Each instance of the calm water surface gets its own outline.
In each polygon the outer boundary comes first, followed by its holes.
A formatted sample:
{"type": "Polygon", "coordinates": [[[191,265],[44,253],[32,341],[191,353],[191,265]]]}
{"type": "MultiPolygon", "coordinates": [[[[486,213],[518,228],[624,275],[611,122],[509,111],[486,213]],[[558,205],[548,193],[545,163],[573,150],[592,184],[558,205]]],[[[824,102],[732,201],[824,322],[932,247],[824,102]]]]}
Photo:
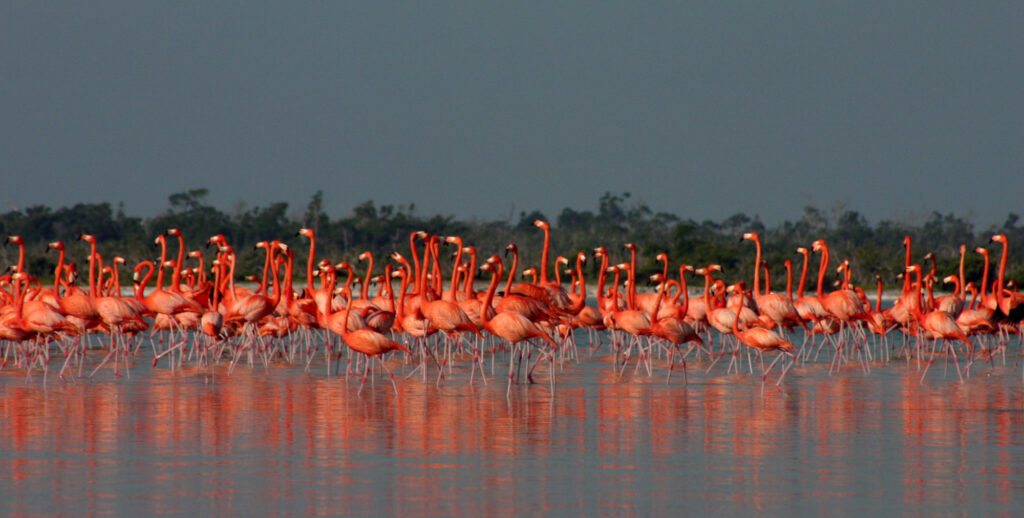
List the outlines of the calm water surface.
{"type": "MultiPolygon", "coordinates": [[[[751,515],[977,515],[1020,516],[1024,511],[1024,402],[1016,341],[1005,363],[977,364],[965,385],[938,360],[922,385],[916,365],[899,362],[875,366],[869,376],[853,365],[830,377],[826,362],[793,368],[781,393],[771,390],[761,397],[759,374],[726,374],[722,363],[708,375],[692,360],[688,385],[678,373],[665,384],[665,361],[654,361],[655,377],[628,372],[618,379],[605,352],[561,366],[554,398],[546,383],[515,387],[507,400],[501,359],[489,386],[469,385],[468,361],[439,387],[418,377],[399,381],[399,398],[383,376],[358,395],[358,379],[326,378],[322,364],[305,373],[301,366],[278,365],[203,373],[150,368],[146,353],[135,362],[130,378],[114,379],[110,369],[70,384],[26,378],[23,372],[0,371],[0,460],[0,511],[7,515],[98,514],[182,514],[202,511],[223,514],[376,514],[440,515],[721,513],[751,515]]],[[[411,370],[394,359],[396,374],[411,370]]]]}

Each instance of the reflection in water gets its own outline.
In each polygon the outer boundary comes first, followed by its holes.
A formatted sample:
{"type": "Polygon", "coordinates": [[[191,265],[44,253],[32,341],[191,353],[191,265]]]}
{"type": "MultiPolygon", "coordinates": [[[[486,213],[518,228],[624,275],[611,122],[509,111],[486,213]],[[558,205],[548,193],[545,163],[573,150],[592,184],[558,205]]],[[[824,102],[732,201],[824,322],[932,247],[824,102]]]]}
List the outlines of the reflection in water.
{"type": "Polygon", "coordinates": [[[985,367],[965,384],[935,376],[922,385],[915,367],[899,363],[878,367],[866,378],[855,368],[830,376],[821,365],[794,368],[781,394],[770,390],[760,397],[760,378],[748,375],[690,376],[689,386],[657,376],[617,377],[606,358],[564,364],[554,399],[545,384],[515,387],[509,400],[500,381],[469,387],[461,374],[440,387],[415,379],[401,382],[396,400],[385,377],[357,396],[358,384],[286,367],[236,370],[231,376],[148,370],[141,359],[130,379],[43,386],[10,372],[0,372],[0,455],[4,460],[0,507],[7,514],[183,514],[199,509],[234,515],[253,513],[471,515],[624,512],[642,514],[691,510],[716,513],[936,515],[963,508],[1010,516],[1024,493],[1024,429],[1019,371],[1010,366],[985,367]]]}

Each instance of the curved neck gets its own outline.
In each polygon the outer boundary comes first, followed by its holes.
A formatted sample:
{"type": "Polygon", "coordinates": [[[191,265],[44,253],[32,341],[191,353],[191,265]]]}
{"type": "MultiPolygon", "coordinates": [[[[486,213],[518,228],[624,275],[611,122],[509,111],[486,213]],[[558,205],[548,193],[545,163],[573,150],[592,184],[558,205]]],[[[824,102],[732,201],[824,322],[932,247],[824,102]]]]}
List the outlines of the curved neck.
{"type": "Polygon", "coordinates": [[[540,283],[544,285],[548,285],[548,272],[547,267],[549,258],[550,240],[550,232],[548,226],[546,225],[541,227],[544,233],[543,245],[540,269],[540,283]]]}
{"type": "Polygon", "coordinates": [[[236,257],[233,252],[226,256],[230,262],[228,277],[228,281],[229,287],[228,293],[229,299],[233,301],[236,300],[235,289],[235,279],[236,257]]]}
{"type": "Polygon", "coordinates": [[[919,269],[914,271],[916,278],[915,284],[916,288],[913,298],[911,300],[910,309],[914,316],[920,321],[923,317],[923,313],[921,308],[922,286],[922,273],[919,269]]]}
{"type": "Polygon", "coordinates": [[[206,284],[207,280],[205,268],[204,263],[204,258],[202,253],[199,253],[196,257],[199,263],[198,285],[200,288],[206,284]]]}
{"type": "Polygon", "coordinates": [[[688,287],[686,279],[685,280],[686,265],[681,265],[679,273],[680,277],[680,291],[684,300],[677,313],[680,319],[684,318],[688,312],[689,301],[688,292],[688,287]]]}
{"type": "Polygon", "coordinates": [[[713,307],[711,300],[710,292],[711,278],[711,271],[705,272],[704,296],[705,306],[708,311],[713,307]]]}
{"type": "Polygon", "coordinates": [[[501,262],[494,262],[493,265],[492,277],[487,290],[484,301],[480,310],[481,321],[486,328],[491,320],[489,309],[491,306],[496,289],[502,275],[502,269],[501,262]]]}
{"type": "Polygon", "coordinates": [[[403,266],[405,269],[401,275],[400,291],[396,307],[395,305],[396,322],[400,325],[405,315],[404,309],[406,293],[410,280],[410,268],[403,266]]]}
{"type": "MultiPolygon", "coordinates": [[[[904,238],[905,252],[905,258],[904,271],[911,266],[911,238],[909,235],[904,238]]],[[[904,275],[904,291],[909,290],[910,286],[910,280],[908,275],[904,275]]]]}
{"type": "Polygon", "coordinates": [[[797,298],[803,298],[804,294],[806,280],[808,271],[809,255],[806,251],[802,252],[803,258],[803,263],[802,270],[797,290],[797,298]]]}
{"type": "Polygon", "coordinates": [[[1005,273],[1008,257],[1008,243],[1001,241],[1002,249],[999,268],[997,276],[997,286],[994,293],[998,300],[1001,300],[1005,291],[1005,273]]]}
{"type": "MultiPolygon", "coordinates": [[[[181,272],[183,268],[185,247],[183,236],[179,233],[177,235],[179,246],[175,267],[172,273],[172,278],[170,287],[171,291],[180,292],[181,272]]],[[[116,270],[116,263],[115,265],[115,272],[116,270]]]]}
{"type": "MultiPolygon", "coordinates": [[[[759,238],[753,238],[756,248],[753,282],[753,290],[755,297],[759,294],[760,287],[759,280],[759,274],[762,267],[761,260],[762,262],[762,250],[759,238]]],[[[768,291],[766,286],[765,293],[769,292],[768,291]]]]}
{"type": "Polygon", "coordinates": [[[636,271],[636,250],[634,246],[629,248],[631,257],[627,279],[629,283],[627,294],[627,307],[630,309],[636,309],[636,285],[635,281],[636,271]]]}
{"type": "Polygon", "coordinates": [[[284,278],[281,289],[281,296],[288,304],[292,301],[294,293],[293,290],[293,255],[290,249],[285,255],[285,271],[284,278]]]}
{"type": "Polygon", "coordinates": [[[734,298],[736,299],[735,308],[733,310],[734,316],[732,326],[732,331],[734,335],[738,335],[739,332],[738,325],[740,318],[740,314],[743,307],[745,296],[742,290],[738,290],[738,296],[734,298]]]}
{"type": "Polygon", "coordinates": [[[95,242],[90,242],[89,269],[89,287],[90,295],[93,296],[97,295],[96,288],[96,262],[97,254],[95,242]]]}
{"type": "MultiPolygon", "coordinates": [[[[418,232],[414,232],[410,234],[410,249],[414,268],[408,273],[414,277],[409,279],[410,284],[415,279],[417,283],[416,289],[419,289],[418,283],[419,279],[421,265],[420,260],[415,242],[418,234],[418,232]]],[[[426,256],[426,251],[424,253],[426,256]]]]}
{"type": "Polygon", "coordinates": [[[456,256],[453,263],[450,286],[448,294],[449,300],[454,301],[457,288],[457,274],[461,261],[463,253],[462,248],[463,250],[461,239],[456,242],[457,247],[456,256]]]}
{"type": "Polygon", "coordinates": [[[883,283],[880,277],[877,281],[877,295],[875,309],[876,312],[881,312],[881,307],[883,291],[883,283]]]}
{"type": "Polygon", "coordinates": [[[464,293],[467,299],[473,297],[473,285],[475,281],[477,258],[476,253],[469,253],[470,259],[469,267],[464,284],[464,293]]]}
{"type": "Polygon", "coordinates": [[[309,238],[310,239],[309,254],[307,261],[306,282],[307,290],[311,296],[314,290],[313,283],[313,274],[315,258],[315,234],[310,233],[309,238]]]}
{"type": "Polygon", "coordinates": [[[784,263],[787,271],[787,289],[786,287],[787,295],[787,300],[792,303],[793,299],[793,286],[792,265],[791,261],[788,260],[784,263]]]}
{"type": "Polygon", "coordinates": [[[135,298],[142,300],[145,296],[144,291],[153,274],[154,274],[155,266],[152,262],[147,260],[139,263],[139,267],[145,268],[146,272],[138,283],[135,288],[135,298]]]}
{"type": "Polygon", "coordinates": [[[513,282],[515,274],[518,268],[518,251],[517,247],[513,246],[511,250],[513,255],[512,259],[512,263],[508,277],[505,290],[506,295],[511,293],[511,289],[513,282]]]}
{"type": "Polygon", "coordinates": [[[607,276],[607,271],[609,260],[606,254],[601,254],[602,259],[598,275],[597,290],[596,296],[599,310],[603,307],[603,303],[605,299],[604,289],[607,276]]]}
{"type": "Polygon", "coordinates": [[[63,247],[58,249],[59,254],[57,267],[55,267],[54,276],[55,276],[54,283],[54,290],[58,298],[60,293],[59,288],[62,271],[64,266],[65,256],[65,251],[63,247]]]}
{"type": "Polygon", "coordinates": [[[961,244],[960,251],[960,260],[959,264],[958,277],[961,288],[965,285],[964,264],[965,258],[966,246],[961,244]]]}
{"type": "Polygon", "coordinates": [[[368,299],[369,288],[373,269],[374,263],[372,252],[368,251],[366,252],[368,264],[366,273],[363,284],[361,287],[360,296],[364,300],[368,299]]]}
{"type": "MultiPolygon", "coordinates": [[[[19,237],[16,243],[18,247],[19,251],[18,258],[18,262],[16,268],[16,273],[21,273],[24,271],[25,257],[25,247],[23,241],[19,237]]],[[[25,284],[26,286],[25,291],[27,291],[28,284],[26,280],[25,284]]]]}
{"type": "Polygon", "coordinates": [[[821,256],[818,274],[817,295],[820,298],[824,296],[824,280],[829,261],[829,253],[826,245],[822,244],[821,249],[821,256]]]}
{"type": "Polygon", "coordinates": [[[569,309],[569,313],[578,314],[585,304],[587,292],[585,282],[583,270],[583,262],[586,256],[581,253],[577,254],[576,275],[576,279],[579,283],[580,287],[580,297],[569,309]]]}
{"type": "Polygon", "coordinates": [[[271,244],[267,242],[265,262],[260,286],[256,293],[260,293],[267,294],[267,289],[268,276],[271,266],[272,268],[272,257],[273,253],[271,244]]]}
{"type": "Polygon", "coordinates": [[[166,241],[166,236],[162,234],[156,238],[161,248],[161,254],[159,264],[155,265],[157,269],[156,291],[163,290],[164,272],[164,264],[167,258],[166,241]]]}
{"type": "Polygon", "coordinates": [[[271,257],[272,281],[274,292],[273,298],[271,300],[271,307],[275,308],[279,303],[282,296],[282,290],[279,281],[279,268],[281,261],[274,258],[273,244],[271,246],[271,257]]]}

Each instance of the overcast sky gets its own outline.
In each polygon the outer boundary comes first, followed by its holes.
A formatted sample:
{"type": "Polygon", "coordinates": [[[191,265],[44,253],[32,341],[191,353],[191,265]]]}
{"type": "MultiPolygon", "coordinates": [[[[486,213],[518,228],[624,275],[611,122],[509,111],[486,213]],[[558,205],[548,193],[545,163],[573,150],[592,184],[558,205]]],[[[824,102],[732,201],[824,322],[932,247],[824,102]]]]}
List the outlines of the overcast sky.
{"type": "Polygon", "coordinates": [[[210,201],[223,209],[287,200],[300,213],[316,189],[324,190],[329,215],[339,217],[364,200],[393,205],[415,203],[419,215],[450,214],[460,218],[501,219],[537,208],[553,219],[563,207],[594,211],[601,193],[628,191],[654,209],[696,219],[720,219],[741,211],[770,223],[799,218],[808,202],[826,209],[840,202],[870,219],[912,220],[935,210],[973,217],[979,225],[1002,221],[1009,212],[1024,212],[1024,4],[1017,2],[883,1],[521,2],[147,2],[5,2],[0,11],[0,209],[121,200],[132,215],[151,216],[166,208],[168,194],[198,187],[211,189],[210,201]]]}

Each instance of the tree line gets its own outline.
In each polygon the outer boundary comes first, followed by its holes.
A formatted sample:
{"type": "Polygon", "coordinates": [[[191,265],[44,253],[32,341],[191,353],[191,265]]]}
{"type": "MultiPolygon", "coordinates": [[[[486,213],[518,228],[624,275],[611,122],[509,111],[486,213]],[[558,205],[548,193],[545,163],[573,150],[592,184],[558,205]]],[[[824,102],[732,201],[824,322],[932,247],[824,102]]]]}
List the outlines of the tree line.
{"type": "MultiPolygon", "coordinates": [[[[571,257],[581,250],[591,252],[595,246],[607,246],[613,257],[629,260],[620,246],[630,241],[637,245],[640,273],[649,274],[660,269],[654,258],[659,252],[667,252],[674,266],[682,262],[698,266],[721,263],[726,280],[751,279],[754,250],[752,243],[739,241],[743,232],[760,232],[766,260],[771,268],[774,290],[785,290],[784,260],[793,260],[795,276],[799,274],[803,259],[794,250],[822,238],[829,244],[833,256],[828,279],[835,279],[834,267],[845,257],[851,261],[855,284],[873,287],[877,273],[889,288],[899,285],[896,276],[904,267],[903,236],[910,235],[913,240],[913,261],[920,262],[927,251],[935,253],[942,276],[957,272],[960,244],[969,245],[964,269],[968,280],[980,280],[984,261],[973,247],[986,246],[993,233],[1006,233],[1011,246],[1007,277],[1017,279],[1024,277],[1024,227],[1018,226],[1018,215],[1010,213],[1004,223],[977,230],[969,220],[951,213],[932,212],[922,224],[883,220],[873,224],[855,210],[824,211],[812,205],[805,206],[801,218],[766,228],[759,217],[738,213],[721,221],[699,220],[651,210],[645,203],[631,199],[630,193],[606,193],[599,198],[596,210],[563,209],[552,220],[539,211],[523,212],[507,221],[459,220],[449,215],[418,216],[414,205],[378,205],[369,200],[352,208],[349,214],[335,219],[325,214],[323,191],[316,191],[301,214],[289,211],[289,203],[282,202],[225,212],[207,203],[208,189],[202,188],[170,194],[166,210],[151,218],[128,216],[120,203],[116,208],[109,203],[83,203],[57,208],[37,205],[0,214],[0,236],[21,235],[26,242],[26,270],[41,278],[51,277],[57,256],[47,253],[47,243],[62,239],[68,247],[70,260],[84,262],[88,249],[78,238],[83,233],[96,235],[102,255],[123,255],[130,264],[155,257],[154,237],[170,228],[181,228],[189,249],[203,249],[209,236],[223,233],[239,255],[238,275],[253,274],[262,268],[263,257],[252,248],[257,241],[279,239],[297,248],[296,260],[304,260],[307,241],[295,235],[300,227],[310,227],[317,233],[317,256],[354,262],[361,252],[370,249],[381,262],[392,250],[407,254],[409,233],[420,230],[442,235],[460,235],[483,256],[501,252],[509,242],[519,244],[522,266],[539,263],[543,233],[532,224],[538,218],[552,223],[552,257],[560,254],[571,257]]],[[[15,248],[8,246],[0,250],[0,260],[9,265],[17,260],[15,248]]],[[[812,257],[810,287],[817,270],[816,257],[812,257]]],[[[588,279],[594,279],[597,265],[589,264],[588,279]]],[[[990,247],[997,268],[999,247],[990,247]]]]}

